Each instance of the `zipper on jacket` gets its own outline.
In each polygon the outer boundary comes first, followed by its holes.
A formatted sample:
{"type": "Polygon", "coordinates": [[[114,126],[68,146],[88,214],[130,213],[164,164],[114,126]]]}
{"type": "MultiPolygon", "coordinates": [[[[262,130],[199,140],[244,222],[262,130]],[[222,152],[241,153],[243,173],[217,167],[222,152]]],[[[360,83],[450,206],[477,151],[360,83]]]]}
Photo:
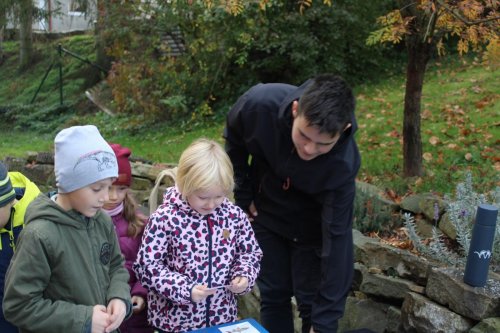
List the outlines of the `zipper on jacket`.
{"type": "MultiPolygon", "coordinates": [[[[208,247],[208,287],[212,287],[211,281],[212,273],[212,234],[213,232],[210,217],[207,215],[206,217],[208,233],[208,242],[209,240],[208,247]]],[[[210,322],[209,313],[211,301],[211,297],[208,297],[206,303],[206,317],[205,319],[206,323],[206,327],[210,327],[210,322]]]]}

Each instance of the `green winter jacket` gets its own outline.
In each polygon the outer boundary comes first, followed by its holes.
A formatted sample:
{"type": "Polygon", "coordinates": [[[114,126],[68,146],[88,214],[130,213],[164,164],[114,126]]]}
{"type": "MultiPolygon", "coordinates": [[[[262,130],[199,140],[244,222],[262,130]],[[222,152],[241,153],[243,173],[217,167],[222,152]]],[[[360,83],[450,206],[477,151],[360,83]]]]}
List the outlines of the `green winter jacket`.
{"type": "Polygon", "coordinates": [[[127,305],[127,313],[130,308],[130,291],[128,283],[128,273],[124,266],[116,234],[111,220],[105,213],[100,211],[92,218],[87,218],[73,210],[65,211],[46,195],[40,194],[28,207],[25,217],[25,226],[20,236],[16,251],[7,272],[3,308],[6,319],[19,328],[21,333],[36,332],[68,332],[83,333],[90,332],[93,306],[99,304],[106,306],[111,299],[116,298],[124,300],[127,305]]]}

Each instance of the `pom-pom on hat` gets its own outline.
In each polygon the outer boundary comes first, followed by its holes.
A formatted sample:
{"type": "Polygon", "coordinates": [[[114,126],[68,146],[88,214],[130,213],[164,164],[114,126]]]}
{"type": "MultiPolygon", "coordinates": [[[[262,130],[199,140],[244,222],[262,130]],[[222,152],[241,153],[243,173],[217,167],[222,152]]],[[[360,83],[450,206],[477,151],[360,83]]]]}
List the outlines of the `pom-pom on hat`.
{"type": "Polygon", "coordinates": [[[15,199],[15,191],[12,186],[12,185],[7,169],[4,164],[0,162],[0,207],[3,207],[15,199]]]}
{"type": "Polygon", "coordinates": [[[120,144],[110,143],[110,145],[114,152],[116,156],[118,165],[118,177],[112,185],[119,185],[130,186],[132,180],[131,167],[129,157],[131,154],[131,150],[126,147],[122,147],[120,144]]]}
{"type": "Polygon", "coordinates": [[[56,183],[59,193],[69,193],[87,186],[101,180],[108,178],[116,178],[118,175],[118,167],[116,158],[112,149],[102,136],[94,125],[87,125],[83,126],[75,126],[61,130],[55,137],[55,167],[56,183]]]}

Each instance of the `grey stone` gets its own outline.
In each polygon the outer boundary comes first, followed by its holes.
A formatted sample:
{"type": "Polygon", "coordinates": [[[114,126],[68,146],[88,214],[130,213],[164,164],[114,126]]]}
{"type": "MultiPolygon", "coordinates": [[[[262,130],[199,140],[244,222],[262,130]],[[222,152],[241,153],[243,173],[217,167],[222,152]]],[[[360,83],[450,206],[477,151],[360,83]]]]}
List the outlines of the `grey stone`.
{"type": "Polygon", "coordinates": [[[422,214],[430,221],[437,224],[442,214],[444,214],[446,207],[446,202],[436,195],[431,193],[425,193],[420,196],[419,207],[422,214]]]}
{"type": "Polygon", "coordinates": [[[378,267],[388,275],[397,276],[408,279],[420,285],[425,285],[427,280],[428,272],[432,266],[440,266],[442,264],[433,260],[418,256],[408,251],[399,249],[382,243],[377,240],[364,236],[358,232],[353,232],[354,244],[355,261],[363,263],[366,267],[378,267]]]}
{"type": "Polygon", "coordinates": [[[54,154],[51,152],[40,152],[36,154],[36,163],[41,164],[54,164],[54,154]]]}
{"type": "Polygon", "coordinates": [[[492,317],[500,313],[500,276],[494,273],[490,273],[487,285],[483,288],[477,288],[469,286],[463,282],[463,270],[451,268],[433,268],[429,274],[429,278],[426,288],[426,295],[435,301],[448,307],[455,312],[462,315],[475,320],[480,320],[484,318],[492,317]]]}
{"type": "Polygon", "coordinates": [[[399,205],[393,201],[385,197],[384,193],[380,189],[373,185],[362,182],[356,182],[356,195],[354,203],[354,214],[355,218],[354,223],[354,228],[362,231],[383,230],[387,231],[401,225],[401,221],[395,212],[399,211],[399,205]]]}
{"type": "Polygon", "coordinates": [[[404,332],[403,327],[401,320],[401,309],[397,307],[393,306],[389,306],[386,317],[387,319],[387,323],[386,332],[389,333],[402,333],[404,332]]]}
{"type": "Polygon", "coordinates": [[[500,319],[499,317],[496,317],[492,318],[488,318],[483,320],[472,328],[469,332],[470,333],[496,333],[500,332],[500,319]]]}
{"type": "MultiPolygon", "coordinates": [[[[175,165],[170,163],[165,163],[150,165],[152,164],[146,164],[139,162],[131,162],[132,175],[144,178],[147,178],[153,181],[155,181],[159,173],[163,170],[169,168],[175,167],[175,165]]],[[[162,183],[167,184],[173,184],[173,181],[169,177],[165,177],[162,183]]]]}
{"type": "Polygon", "coordinates": [[[151,189],[153,186],[153,182],[150,180],[146,178],[143,178],[135,176],[134,175],[133,180],[131,185],[131,189],[141,191],[151,191],[151,189]]]}
{"type": "Polygon", "coordinates": [[[400,204],[401,209],[410,212],[414,214],[418,214],[422,213],[420,206],[421,195],[415,194],[403,198],[400,204]]]}
{"type": "Polygon", "coordinates": [[[389,305],[382,303],[376,302],[370,299],[361,299],[349,296],[346,301],[346,305],[344,315],[339,321],[339,325],[338,332],[344,332],[350,330],[365,328],[369,329],[375,332],[384,332],[387,325],[387,321],[386,316],[389,305]]]}
{"type": "Polygon", "coordinates": [[[464,333],[469,331],[472,326],[472,321],[459,315],[419,294],[410,292],[406,296],[401,309],[401,315],[403,327],[406,332],[416,332],[420,333],[435,332],[441,332],[445,333],[449,332],[464,333]]]}
{"type": "Polygon", "coordinates": [[[433,228],[434,226],[427,220],[418,216],[416,216],[414,221],[417,231],[418,235],[422,238],[432,238],[433,234],[433,228]]]}
{"type": "Polygon", "coordinates": [[[456,240],[457,236],[457,232],[456,228],[449,218],[449,213],[445,212],[441,218],[439,222],[439,229],[447,236],[451,239],[456,240]]]}
{"type": "Polygon", "coordinates": [[[396,277],[387,276],[382,274],[373,274],[367,273],[363,275],[363,281],[360,288],[361,291],[369,295],[380,296],[385,298],[389,298],[399,300],[404,300],[405,296],[409,291],[416,290],[417,285],[411,281],[396,277]]]}

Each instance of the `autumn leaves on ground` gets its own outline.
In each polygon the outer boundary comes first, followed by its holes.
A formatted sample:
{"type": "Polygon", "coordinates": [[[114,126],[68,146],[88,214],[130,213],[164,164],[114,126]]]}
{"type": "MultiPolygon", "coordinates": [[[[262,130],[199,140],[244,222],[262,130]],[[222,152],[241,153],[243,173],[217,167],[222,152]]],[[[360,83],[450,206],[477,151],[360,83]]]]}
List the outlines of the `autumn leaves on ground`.
{"type": "MultiPolygon", "coordinates": [[[[376,185],[385,190],[388,196],[397,202],[410,193],[432,192],[440,195],[453,194],[457,184],[463,181],[468,170],[472,172],[474,185],[478,193],[492,192],[500,183],[500,91],[499,66],[482,66],[479,60],[471,57],[461,58],[455,55],[431,61],[425,77],[421,110],[424,169],[425,173],[422,177],[407,179],[402,178],[402,119],[405,84],[404,80],[405,74],[403,69],[391,77],[381,77],[378,82],[354,86],[357,99],[357,112],[358,125],[357,140],[363,159],[358,179],[376,185]]],[[[223,118],[205,125],[190,128],[180,127],[141,130],[139,135],[114,130],[131,122],[125,118],[112,118],[101,112],[88,114],[81,121],[95,124],[111,139],[133,147],[135,155],[156,162],[172,162],[177,160],[181,151],[194,138],[202,136],[222,141],[221,134],[224,124],[223,118]]],[[[0,157],[17,154],[22,155],[27,151],[52,149],[53,134],[4,128],[1,123],[2,139],[0,143],[0,157]]],[[[16,91],[16,96],[27,90],[36,88],[43,73],[29,77],[29,73],[10,77],[8,73],[2,73],[3,65],[0,69],[0,76],[6,74],[11,88],[18,85],[17,81],[32,82],[34,87],[16,91]]],[[[29,99],[33,94],[27,94],[23,99],[29,99]]]]}
{"type": "Polygon", "coordinates": [[[490,192],[500,185],[500,83],[498,66],[481,67],[478,59],[468,58],[448,58],[432,63],[428,71],[424,86],[421,111],[423,154],[425,173],[423,177],[408,179],[401,179],[402,159],[402,121],[404,86],[404,73],[380,85],[363,87],[357,91],[358,106],[357,113],[359,126],[358,141],[363,156],[363,166],[359,175],[360,179],[380,186],[386,190],[388,196],[397,201],[407,194],[415,192],[432,192],[440,195],[453,194],[455,184],[464,181],[466,171],[471,171],[478,193],[490,192]]]}

